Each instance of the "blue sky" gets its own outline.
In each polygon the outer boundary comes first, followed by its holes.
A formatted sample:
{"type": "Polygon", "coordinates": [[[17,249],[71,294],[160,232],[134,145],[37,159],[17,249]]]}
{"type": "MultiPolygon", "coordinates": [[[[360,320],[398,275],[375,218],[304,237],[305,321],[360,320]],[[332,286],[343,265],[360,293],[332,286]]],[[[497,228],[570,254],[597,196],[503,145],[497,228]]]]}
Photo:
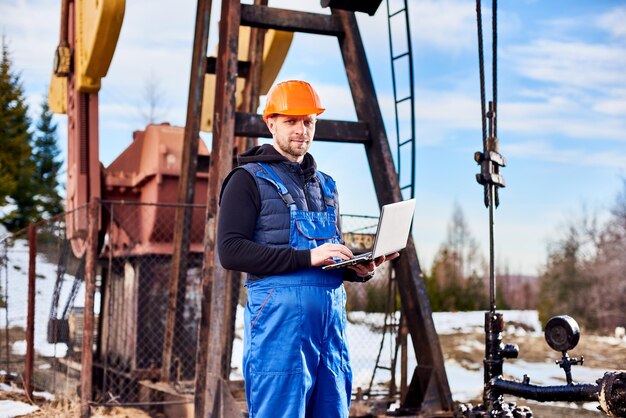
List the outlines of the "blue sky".
{"type": "MultiPolygon", "coordinates": [[[[626,175],[626,3],[617,1],[499,1],[498,40],[498,133],[501,151],[509,164],[502,172],[507,182],[495,220],[497,255],[500,265],[509,264],[511,271],[535,274],[545,260],[548,241],[559,235],[559,228],[584,206],[600,214],[611,205],[626,175]]],[[[482,189],[473,179],[479,168],[472,159],[474,151],[481,150],[480,99],[474,0],[409,0],[409,5],[415,70],[417,161],[416,187],[417,205],[413,231],[420,261],[427,269],[443,240],[455,204],[459,204],[484,254],[488,254],[487,211],[482,204],[482,189]]],[[[124,23],[112,65],[100,91],[100,159],[106,166],[130,144],[133,131],[145,127],[140,108],[145,108],[145,79],[155,79],[162,94],[161,118],[181,127],[185,118],[196,2],[179,0],[174,8],[165,0],[127,0],[124,23]]],[[[9,43],[15,69],[19,71],[34,119],[50,79],[53,53],[59,37],[60,1],[28,0],[3,0],[0,4],[0,26],[9,43]]],[[[278,79],[305,78],[316,87],[327,110],[323,118],[355,120],[355,114],[336,39],[297,33],[278,79]]],[[[321,169],[333,175],[339,184],[343,213],[374,215],[379,214],[363,146],[316,143],[311,147],[321,169]]],[[[374,17],[358,13],[358,20],[390,140],[395,144],[394,111],[384,2],[374,17]]],[[[323,12],[317,0],[269,1],[272,6],[323,12]]],[[[491,63],[490,2],[483,2],[483,24],[485,31],[486,63],[491,63]]],[[[60,143],[66,149],[66,117],[59,116],[60,143]]],[[[209,39],[209,54],[216,49],[217,33],[215,23],[209,39]]],[[[212,21],[219,19],[219,1],[213,1],[212,21]]],[[[490,87],[490,70],[487,66],[487,80],[490,87]]],[[[203,135],[210,147],[210,135],[203,135]]]]}

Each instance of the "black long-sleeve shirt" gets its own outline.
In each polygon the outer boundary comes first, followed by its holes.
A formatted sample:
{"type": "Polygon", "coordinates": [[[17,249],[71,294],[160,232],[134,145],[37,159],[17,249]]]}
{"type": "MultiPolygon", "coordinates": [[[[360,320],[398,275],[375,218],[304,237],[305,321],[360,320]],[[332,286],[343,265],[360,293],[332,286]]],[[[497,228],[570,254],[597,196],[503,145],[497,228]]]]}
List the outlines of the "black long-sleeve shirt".
{"type": "MultiPolygon", "coordinates": [[[[217,242],[219,258],[223,268],[246,272],[258,276],[274,275],[311,267],[310,250],[299,250],[289,247],[275,247],[254,243],[254,233],[261,206],[260,196],[255,179],[245,170],[239,169],[233,171],[224,183],[220,200],[220,210],[218,220],[217,242]]],[[[251,162],[270,162],[287,161],[285,157],[280,154],[270,145],[263,145],[252,149],[238,158],[239,165],[251,162]]],[[[306,154],[302,164],[302,168],[306,179],[315,175],[316,164],[311,154],[306,154]]],[[[345,274],[347,280],[353,279],[354,271],[346,269],[345,274]]]]}

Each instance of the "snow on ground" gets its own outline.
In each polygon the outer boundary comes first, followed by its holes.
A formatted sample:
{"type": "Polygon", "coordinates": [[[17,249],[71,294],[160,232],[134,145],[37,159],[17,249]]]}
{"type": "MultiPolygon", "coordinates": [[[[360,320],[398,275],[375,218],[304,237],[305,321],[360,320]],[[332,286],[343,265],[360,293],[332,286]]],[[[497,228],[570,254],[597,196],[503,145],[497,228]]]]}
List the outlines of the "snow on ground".
{"type": "MultiPolygon", "coordinates": [[[[353,367],[354,387],[368,388],[381,344],[381,330],[384,323],[384,314],[357,312],[350,312],[347,333],[353,367]]],[[[8,251],[9,266],[0,273],[1,286],[8,284],[8,319],[4,309],[0,310],[0,327],[4,327],[7,320],[10,326],[25,326],[27,307],[28,243],[19,239],[8,251]],[[8,271],[8,283],[5,276],[8,271]]],[[[61,357],[65,356],[67,348],[65,344],[49,344],[46,340],[46,331],[56,276],[56,265],[49,262],[39,255],[37,259],[37,294],[35,312],[35,349],[41,355],[61,357]]],[[[444,363],[454,400],[466,402],[481,396],[482,390],[482,364],[463,364],[451,359],[444,363]]],[[[536,363],[518,360],[506,360],[504,367],[505,374],[519,380],[526,374],[530,376],[531,383],[541,385],[564,385],[564,372],[552,362],[536,363]]],[[[484,312],[433,313],[433,323],[439,335],[483,333],[484,312]]],[[[504,311],[508,335],[537,335],[542,333],[537,311],[522,311],[504,311]]],[[[232,368],[231,378],[242,379],[241,364],[243,349],[243,308],[238,305],[236,331],[236,338],[233,343],[232,368]]],[[[604,370],[578,366],[573,371],[574,379],[579,382],[592,382],[603,376],[604,370]]],[[[382,343],[381,365],[388,366],[392,350],[391,342],[388,336],[382,343]]],[[[457,349],[468,352],[483,348],[482,343],[471,338],[457,349]]],[[[62,309],[67,298],[73,277],[66,275],[66,282],[61,292],[60,305],[62,309]]],[[[14,353],[25,354],[25,341],[17,341],[12,348],[14,353]]],[[[412,355],[414,351],[409,338],[409,370],[413,370],[417,363],[412,355]]],[[[389,372],[382,370],[375,377],[375,383],[381,383],[389,379],[389,372]]],[[[76,306],[82,306],[84,297],[83,287],[76,299],[76,306]]],[[[614,337],[606,337],[608,343],[620,344],[621,340],[614,337]]]]}
{"type": "MultiPolygon", "coordinates": [[[[1,286],[9,285],[7,291],[8,319],[6,309],[0,310],[0,327],[4,328],[7,320],[10,327],[15,326],[26,327],[28,299],[28,242],[24,240],[16,240],[13,246],[9,247],[7,252],[8,266],[0,274],[2,281],[1,286]]],[[[47,325],[57,272],[57,266],[46,259],[39,253],[36,259],[36,289],[35,312],[35,349],[40,355],[48,356],[65,357],[67,349],[67,345],[63,343],[50,345],[47,341],[47,325]]],[[[73,276],[65,275],[66,282],[62,289],[60,301],[60,310],[62,310],[69,293],[73,276]]],[[[25,341],[16,341],[11,349],[17,354],[25,354],[26,346],[25,341]]],[[[76,299],[80,306],[84,298],[84,286],[82,286],[76,299]]]]}
{"type": "MultiPolygon", "coordinates": [[[[350,312],[347,332],[353,370],[353,386],[366,389],[369,385],[381,342],[381,330],[384,324],[384,314],[378,313],[350,312]]],[[[483,372],[480,364],[463,365],[451,358],[444,363],[454,400],[465,402],[481,397],[482,393],[483,372]]],[[[460,333],[467,334],[483,332],[484,312],[479,312],[433,313],[433,321],[438,334],[449,334],[460,333]]],[[[505,373],[519,380],[527,373],[535,384],[563,384],[564,372],[553,363],[533,363],[516,360],[508,360],[505,364],[505,373]]],[[[504,316],[508,324],[517,324],[508,328],[507,334],[524,335],[528,332],[535,334],[541,334],[541,327],[536,311],[504,311],[504,316]]],[[[244,344],[239,336],[234,342],[232,361],[233,372],[230,378],[241,379],[241,362],[244,344]]],[[[581,381],[592,382],[603,375],[604,371],[577,365],[574,376],[581,381]]],[[[381,357],[381,365],[388,365],[392,347],[388,337],[384,341],[381,357]]],[[[484,349],[484,345],[474,339],[469,339],[460,349],[469,351],[477,349],[484,349]]],[[[243,307],[238,307],[237,316],[236,335],[243,336],[243,307]]],[[[409,339],[409,357],[408,370],[413,370],[417,364],[413,355],[414,349],[409,339]]],[[[389,379],[389,373],[385,371],[378,371],[374,383],[381,383],[389,379]]]]}
{"type": "MultiPolygon", "coordinates": [[[[28,415],[40,409],[39,407],[23,402],[12,400],[0,400],[0,418],[9,418],[28,415]]],[[[0,382],[0,392],[10,392],[24,394],[24,390],[12,385],[8,385],[0,382]]],[[[47,392],[33,391],[33,397],[42,398],[48,400],[55,400],[54,396],[47,392]]]]}
{"type": "Polygon", "coordinates": [[[39,410],[39,407],[22,402],[9,400],[0,400],[0,418],[10,418],[27,415],[36,411],[39,410]]]}
{"type": "MultiPolygon", "coordinates": [[[[25,392],[24,390],[13,385],[9,385],[4,383],[0,383],[0,391],[6,392],[10,392],[24,394],[25,392]]],[[[49,401],[55,399],[54,395],[53,395],[48,392],[40,391],[33,391],[32,393],[33,397],[42,398],[49,401]]]]}
{"type": "MultiPolygon", "coordinates": [[[[485,311],[472,311],[470,312],[435,312],[433,315],[433,321],[438,334],[450,334],[461,333],[465,334],[472,333],[483,333],[485,311]]],[[[506,331],[508,335],[524,336],[529,333],[534,335],[541,334],[542,330],[541,324],[536,310],[506,310],[504,314],[505,323],[508,324],[506,331]],[[514,326],[518,324],[524,326],[514,326]]]]}

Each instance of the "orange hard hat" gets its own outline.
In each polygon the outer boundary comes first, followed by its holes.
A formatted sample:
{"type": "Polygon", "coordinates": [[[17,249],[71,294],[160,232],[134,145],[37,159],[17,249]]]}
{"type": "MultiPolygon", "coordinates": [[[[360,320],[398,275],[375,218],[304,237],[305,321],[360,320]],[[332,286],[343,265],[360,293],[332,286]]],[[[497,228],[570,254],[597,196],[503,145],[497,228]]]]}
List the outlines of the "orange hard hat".
{"type": "Polygon", "coordinates": [[[294,115],[307,115],[314,114],[318,115],[326,111],[321,105],[319,97],[310,84],[304,81],[296,80],[290,80],[276,84],[268,93],[265,106],[263,113],[263,119],[265,120],[273,114],[294,115]]]}

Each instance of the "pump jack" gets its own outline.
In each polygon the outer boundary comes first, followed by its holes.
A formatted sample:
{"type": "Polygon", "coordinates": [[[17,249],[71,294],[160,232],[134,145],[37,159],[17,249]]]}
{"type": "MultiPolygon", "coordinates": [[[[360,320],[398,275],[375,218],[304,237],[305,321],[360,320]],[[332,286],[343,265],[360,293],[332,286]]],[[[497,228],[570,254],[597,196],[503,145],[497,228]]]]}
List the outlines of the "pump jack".
{"type": "MultiPolygon", "coordinates": [[[[322,120],[318,122],[316,140],[361,144],[365,147],[379,205],[401,200],[401,193],[364,49],[354,13],[360,11],[374,14],[381,1],[322,0],[322,6],[331,7],[331,14],[320,14],[278,9],[267,6],[267,1],[257,0],[253,5],[231,0],[222,1],[217,59],[206,58],[211,5],[211,0],[198,0],[187,117],[182,143],[178,145],[181,164],[178,203],[204,202],[204,180],[207,188],[202,313],[196,372],[196,416],[203,416],[221,405],[220,400],[228,398],[227,390],[221,391],[221,399],[215,392],[228,377],[234,321],[231,293],[239,290],[239,275],[224,271],[215,258],[215,229],[219,186],[231,167],[234,149],[242,149],[253,143],[254,138],[269,136],[260,116],[255,113],[264,78],[263,57],[265,32],[272,29],[289,32],[302,32],[337,37],[358,118],[357,122],[322,120]],[[215,72],[213,123],[213,144],[208,177],[197,169],[199,157],[208,156],[198,136],[204,98],[202,93],[206,75],[215,72]],[[243,27],[251,27],[247,61],[240,58],[238,42],[243,27]],[[245,83],[242,102],[231,100],[237,94],[237,82],[243,78],[245,83]]],[[[62,0],[61,36],[50,94],[51,106],[56,113],[67,113],[69,118],[68,210],[79,208],[94,198],[115,196],[111,191],[121,191],[126,185],[116,185],[114,176],[107,176],[107,171],[132,163],[126,156],[106,170],[98,162],[97,92],[110,64],[123,18],[124,0],[109,0],[95,4],[70,0],[62,0]]],[[[402,407],[417,413],[432,413],[452,411],[452,401],[440,348],[414,245],[410,239],[405,255],[394,266],[409,331],[412,337],[418,364],[402,407]]],[[[172,253],[173,266],[170,284],[170,301],[182,286],[175,279],[183,273],[191,246],[197,250],[201,240],[189,238],[190,212],[182,210],[177,214],[172,253]]],[[[86,218],[68,218],[68,235],[76,255],[83,255],[86,218]]],[[[162,369],[161,378],[167,381],[167,366],[162,369]]]]}
{"type": "MultiPolygon", "coordinates": [[[[331,7],[331,15],[300,12],[269,7],[260,0],[249,6],[233,0],[224,0],[221,9],[218,57],[216,68],[215,117],[211,163],[209,177],[205,239],[206,248],[204,264],[202,316],[197,360],[195,411],[196,418],[206,416],[226,405],[234,408],[225,384],[228,377],[230,361],[229,338],[219,337],[232,334],[232,319],[231,292],[239,287],[238,280],[221,268],[215,254],[216,218],[219,187],[231,168],[234,137],[270,137],[260,116],[253,113],[238,112],[230,98],[235,95],[236,77],[242,65],[237,60],[239,26],[337,36],[359,122],[319,120],[315,140],[359,143],[364,144],[378,200],[380,205],[402,200],[401,193],[362,41],[354,13],[367,2],[350,1],[324,2],[331,7]]],[[[431,413],[451,411],[452,401],[440,348],[414,245],[410,238],[405,254],[395,265],[402,303],[419,366],[415,370],[407,396],[402,402],[403,408],[411,409],[416,413],[431,413]]],[[[199,19],[208,20],[206,13],[210,13],[210,1],[199,0],[199,19]]],[[[251,74],[246,82],[254,85],[254,69],[258,62],[250,61],[251,74]]],[[[203,42],[194,43],[194,51],[202,50],[203,42]]],[[[208,27],[204,27],[203,40],[208,36],[208,27]]]]}

